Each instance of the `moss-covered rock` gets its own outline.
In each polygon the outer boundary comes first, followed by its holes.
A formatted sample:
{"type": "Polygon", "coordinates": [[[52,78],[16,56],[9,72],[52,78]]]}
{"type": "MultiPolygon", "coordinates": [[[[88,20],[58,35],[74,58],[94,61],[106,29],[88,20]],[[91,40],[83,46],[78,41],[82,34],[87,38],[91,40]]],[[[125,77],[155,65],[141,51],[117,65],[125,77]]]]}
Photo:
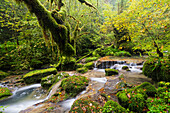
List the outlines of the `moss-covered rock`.
{"type": "Polygon", "coordinates": [[[141,88],[145,90],[147,91],[145,91],[148,96],[150,96],[154,97],[155,95],[156,93],[157,95],[157,90],[156,89],[152,84],[148,82],[145,82],[140,85],[135,87],[135,89],[140,89],[141,88]]]}
{"type": "Polygon", "coordinates": [[[89,62],[85,64],[84,67],[88,69],[92,69],[94,66],[94,62],[89,62]]]}
{"type": "Polygon", "coordinates": [[[86,86],[87,86],[89,81],[87,77],[82,76],[78,76],[72,75],[74,76],[71,76],[62,80],[62,81],[57,92],[48,100],[52,102],[57,102],[70,98],[74,97],[82,91],[85,90],[86,86]]]}
{"type": "Polygon", "coordinates": [[[0,80],[5,78],[5,77],[9,75],[9,74],[0,70],[0,80]]]}
{"type": "Polygon", "coordinates": [[[89,57],[85,59],[85,63],[93,61],[95,61],[99,58],[97,57],[89,57]]]}
{"type": "Polygon", "coordinates": [[[129,98],[127,96],[125,92],[121,92],[117,93],[118,100],[121,105],[122,106],[126,108],[128,107],[129,98]]]}
{"type": "Polygon", "coordinates": [[[70,111],[68,112],[71,113],[100,113],[101,112],[101,108],[99,104],[98,103],[87,98],[83,98],[76,100],[73,104],[70,111]]]}
{"type": "Polygon", "coordinates": [[[103,108],[102,113],[114,113],[112,112],[119,113],[128,113],[127,110],[116,102],[111,100],[110,100],[106,102],[103,108]]]}
{"type": "Polygon", "coordinates": [[[41,77],[42,78],[49,75],[54,74],[58,73],[57,72],[57,69],[55,68],[47,68],[49,69],[35,70],[30,72],[24,75],[23,78],[26,84],[28,84],[37,83],[41,81],[41,77]]]}
{"type": "Polygon", "coordinates": [[[87,68],[83,67],[82,68],[78,68],[76,71],[79,73],[82,73],[83,74],[87,72],[89,70],[87,68]]]}
{"type": "Polygon", "coordinates": [[[122,106],[129,109],[129,110],[134,111],[140,113],[142,112],[145,105],[145,99],[147,99],[147,96],[144,90],[138,89],[137,90],[131,89],[126,89],[122,91],[117,93],[118,100],[121,106],[122,106]]]}
{"type": "Polygon", "coordinates": [[[107,76],[118,75],[118,70],[114,69],[105,69],[105,73],[107,73],[105,75],[107,76]]]}
{"type": "Polygon", "coordinates": [[[82,68],[84,65],[80,63],[77,63],[76,66],[76,68],[82,68]]]}
{"type": "Polygon", "coordinates": [[[124,56],[131,57],[131,54],[129,52],[125,51],[121,51],[114,53],[114,56],[118,56],[119,57],[124,56]]]}
{"type": "Polygon", "coordinates": [[[128,66],[123,66],[122,69],[124,70],[128,70],[129,69],[128,66]]]}
{"type": "Polygon", "coordinates": [[[7,88],[3,87],[0,87],[0,100],[4,99],[12,95],[11,91],[7,88]]]}
{"type": "Polygon", "coordinates": [[[155,58],[151,58],[149,59],[144,63],[143,67],[143,71],[144,75],[148,76],[149,77],[153,79],[151,80],[158,81],[164,81],[169,82],[170,80],[170,70],[169,72],[170,68],[170,64],[169,59],[155,58]]]}

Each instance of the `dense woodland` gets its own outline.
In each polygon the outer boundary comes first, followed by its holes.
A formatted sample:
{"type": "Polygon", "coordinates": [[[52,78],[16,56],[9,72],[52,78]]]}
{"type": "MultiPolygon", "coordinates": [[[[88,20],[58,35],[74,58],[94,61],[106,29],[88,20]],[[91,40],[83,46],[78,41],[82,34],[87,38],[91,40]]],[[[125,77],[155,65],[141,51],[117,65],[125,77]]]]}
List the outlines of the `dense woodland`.
{"type": "MultiPolygon", "coordinates": [[[[100,58],[105,56],[122,57],[147,57],[147,60],[143,66],[143,74],[152,79],[156,85],[164,88],[158,88],[158,94],[156,89],[152,92],[147,91],[145,95],[139,88],[147,86],[151,88],[150,83],[135,87],[135,94],[133,93],[132,89],[127,89],[117,93],[120,106],[108,99],[107,104],[103,105],[104,107],[100,109],[101,106],[92,102],[98,109],[90,108],[90,110],[97,112],[111,113],[112,112],[131,112],[129,111],[139,112],[146,111],[152,113],[151,108],[145,106],[144,104],[137,104],[137,102],[142,101],[142,103],[148,103],[152,100],[147,100],[147,97],[154,97],[157,93],[157,96],[163,99],[165,109],[162,110],[169,112],[170,108],[168,107],[170,100],[169,89],[170,71],[169,73],[170,63],[169,64],[170,55],[170,4],[169,0],[12,0],[1,0],[0,5],[0,78],[1,80],[10,75],[20,75],[25,72],[34,71],[38,69],[48,69],[50,70],[36,73],[45,73],[50,71],[50,74],[56,74],[56,71],[76,71],[83,74],[90,70],[95,64],[89,61],[95,61],[100,58]],[[169,97],[165,98],[160,94],[161,90],[165,92],[169,97]],[[125,103],[136,101],[135,105],[125,103]],[[127,94],[126,101],[121,98],[127,94]],[[85,66],[81,61],[85,58],[85,66]],[[142,97],[139,100],[135,100],[136,98],[142,97]],[[139,110],[138,107],[134,109],[134,106],[139,106],[139,110]],[[157,82],[164,81],[166,82],[157,83],[157,82]],[[139,97],[135,95],[137,92],[139,97]],[[108,105],[112,106],[110,109],[108,105]],[[168,89],[167,91],[164,86],[168,89]]],[[[61,83],[59,91],[51,98],[56,98],[56,100],[51,99],[50,101],[56,103],[62,99],[57,96],[64,92],[63,100],[77,95],[77,91],[82,91],[88,84],[89,80],[83,77],[77,78],[73,76],[61,83]],[[80,89],[71,87],[67,87],[66,81],[74,81],[79,82],[81,79],[84,83],[80,83],[80,89]],[[73,89],[71,93],[70,89],[73,89]]],[[[41,81],[30,77],[33,73],[29,73],[24,76],[22,75],[22,78],[27,85],[41,81]]],[[[60,75],[59,79],[55,76],[50,76],[52,81],[49,86],[42,84],[42,86],[49,90],[50,87],[64,77],[68,78],[68,75],[60,75]]],[[[87,99],[78,100],[72,107],[70,112],[73,113],[80,112],[84,113],[84,111],[76,111],[75,109],[81,103],[86,103],[87,99]]],[[[41,82],[46,80],[48,78],[43,78],[41,82]]],[[[121,81],[124,77],[120,77],[121,81]]],[[[155,104],[157,101],[155,98],[155,104]]],[[[99,92],[104,92],[100,90],[99,92]]]]}

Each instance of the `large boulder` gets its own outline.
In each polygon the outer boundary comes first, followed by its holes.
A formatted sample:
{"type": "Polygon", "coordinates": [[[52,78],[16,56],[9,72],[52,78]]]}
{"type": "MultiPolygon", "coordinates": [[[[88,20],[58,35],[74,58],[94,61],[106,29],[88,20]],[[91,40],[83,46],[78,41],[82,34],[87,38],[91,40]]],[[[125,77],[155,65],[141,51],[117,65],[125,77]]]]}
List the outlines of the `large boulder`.
{"type": "Polygon", "coordinates": [[[118,75],[118,70],[114,69],[105,69],[106,76],[118,75]]]}
{"type": "Polygon", "coordinates": [[[41,82],[41,78],[45,77],[52,74],[57,74],[57,69],[55,68],[49,68],[47,69],[35,70],[28,73],[23,76],[23,78],[26,84],[40,83],[41,82]]]}
{"type": "Polygon", "coordinates": [[[145,82],[140,85],[135,87],[135,89],[144,89],[147,95],[152,97],[156,96],[154,95],[157,94],[157,90],[156,89],[152,84],[148,82],[145,82]]]}

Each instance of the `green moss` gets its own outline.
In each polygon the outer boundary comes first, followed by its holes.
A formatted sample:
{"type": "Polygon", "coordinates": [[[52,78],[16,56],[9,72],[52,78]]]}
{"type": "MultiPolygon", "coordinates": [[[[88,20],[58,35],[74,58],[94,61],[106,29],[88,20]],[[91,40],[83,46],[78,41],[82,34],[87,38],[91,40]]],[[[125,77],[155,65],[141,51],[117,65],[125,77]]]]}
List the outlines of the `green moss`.
{"type": "Polygon", "coordinates": [[[103,109],[102,113],[114,113],[112,112],[119,113],[128,113],[125,108],[124,108],[116,102],[111,100],[110,100],[106,102],[103,108],[103,109]]]}
{"type": "Polygon", "coordinates": [[[79,73],[82,73],[83,74],[87,72],[89,70],[87,68],[83,67],[82,68],[78,68],[76,71],[79,73]]]}
{"type": "Polygon", "coordinates": [[[106,76],[118,75],[118,70],[114,69],[105,69],[106,76]]]}
{"type": "Polygon", "coordinates": [[[78,63],[77,65],[76,63],[76,68],[82,68],[84,65],[80,63],[78,63]]]}
{"type": "Polygon", "coordinates": [[[120,92],[118,93],[117,94],[118,100],[120,104],[121,105],[126,108],[128,107],[129,98],[127,97],[126,93],[120,92]]]}
{"type": "Polygon", "coordinates": [[[59,70],[66,71],[71,71],[76,69],[76,59],[72,57],[69,58],[63,57],[63,61],[57,69],[59,70]]]}
{"type": "Polygon", "coordinates": [[[136,89],[140,89],[141,88],[146,90],[146,94],[149,96],[155,96],[156,93],[157,95],[157,90],[156,89],[152,84],[148,82],[145,82],[140,85],[134,88],[136,89]]]}
{"type": "Polygon", "coordinates": [[[3,79],[9,75],[9,74],[0,70],[0,80],[3,79]]]}
{"type": "Polygon", "coordinates": [[[119,56],[117,57],[124,56],[131,57],[131,54],[129,52],[125,51],[121,51],[114,53],[114,56],[119,56]]]}
{"type": "Polygon", "coordinates": [[[43,64],[44,63],[39,60],[34,58],[35,59],[31,59],[30,64],[31,67],[34,68],[41,68],[41,67],[43,64]]]}
{"type": "Polygon", "coordinates": [[[85,59],[85,63],[93,61],[95,61],[99,58],[97,57],[89,57],[85,59]]]}
{"type": "Polygon", "coordinates": [[[169,82],[170,78],[170,70],[169,72],[170,68],[170,64],[169,59],[155,58],[151,58],[149,59],[144,63],[143,67],[143,71],[144,75],[148,76],[149,77],[153,79],[151,80],[158,81],[165,81],[169,82]]]}
{"type": "Polygon", "coordinates": [[[60,85],[58,90],[49,101],[56,102],[58,102],[69,98],[74,97],[82,91],[85,90],[85,89],[88,84],[89,80],[88,81],[87,77],[82,76],[78,76],[72,75],[74,76],[71,76],[67,78],[63,79],[60,85]]]}
{"type": "Polygon", "coordinates": [[[83,98],[76,100],[73,104],[70,111],[68,112],[71,113],[100,113],[101,112],[101,108],[99,104],[96,102],[91,100],[91,99],[86,98],[83,98]]]}
{"type": "Polygon", "coordinates": [[[51,74],[53,75],[50,75],[41,79],[41,86],[46,89],[49,89],[53,84],[54,83],[58,82],[59,81],[58,77],[58,73],[57,75],[51,74]]]}
{"type": "Polygon", "coordinates": [[[129,69],[128,66],[123,66],[122,69],[124,70],[128,70],[129,69]]]}
{"type": "Polygon", "coordinates": [[[4,87],[0,87],[0,100],[4,99],[12,95],[12,94],[9,89],[4,87]]]}
{"type": "Polygon", "coordinates": [[[94,66],[94,62],[89,62],[85,64],[84,67],[88,69],[92,69],[94,66]]]}
{"type": "Polygon", "coordinates": [[[132,89],[126,89],[122,91],[117,93],[118,100],[121,106],[122,105],[124,107],[129,109],[129,110],[141,113],[142,112],[145,105],[145,99],[147,99],[147,96],[144,90],[138,89],[140,90],[136,89],[138,90],[132,89]]]}
{"type": "Polygon", "coordinates": [[[41,81],[41,77],[42,78],[51,74],[56,74],[57,72],[56,68],[47,68],[49,69],[45,69],[32,71],[24,75],[23,78],[26,84],[36,83],[41,81]]]}

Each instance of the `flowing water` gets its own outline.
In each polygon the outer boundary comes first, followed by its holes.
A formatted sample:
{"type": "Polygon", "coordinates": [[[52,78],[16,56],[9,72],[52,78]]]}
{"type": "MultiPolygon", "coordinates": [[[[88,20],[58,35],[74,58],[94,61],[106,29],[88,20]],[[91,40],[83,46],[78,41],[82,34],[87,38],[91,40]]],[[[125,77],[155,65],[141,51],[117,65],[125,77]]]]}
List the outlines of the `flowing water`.
{"type": "Polygon", "coordinates": [[[13,96],[12,96],[5,100],[1,101],[0,102],[0,106],[1,106],[5,107],[4,111],[1,108],[1,112],[2,111],[6,113],[17,113],[22,110],[25,109],[30,106],[40,102],[44,101],[45,99],[43,95],[45,94],[43,90],[41,88],[40,90],[41,84],[32,84],[34,85],[27,86],[20,88],[17,90],[13,92],[13,96]]]}
{"type": "MultiPolygon", "coordinates": [[[[48,96],[45,93],[42,89],[41,86],[41,84],[35,84],[33,85],[27,86],[17,89],[13,92],[13,96],[12,96],[5,100],[1,101],[0,102],[0,106],[2,106],[6,107],[4,111],[6,113],[17,113],[22,110],[26,109],[26,108],[38,103],[42,102],[50,97],[54,92],[52,89],[48,96]]],[[[87,86],[86,90],[82,91],[78,96],[74,98],[68,99],[59,103],[60,106],[66,111],[70,110],[72,105],[76,99],[77,99],[84,95],[89,93],[88,88],[93,89],[94,92],[97,91],[103,87],[107,81],[106,77],[99,78],[97,77],[90,77],[91,81],[90,80],[89,86],[87,86]]],[[[142,64],[130,63],[126,63],[126,61],[109,61],[101,62],[100,65],[96,65],[98,64],[98,61],[95,62],[95,68],[92,70],[96,71],[105,72],[105,69],[108,68],[120,70],[122,70],[123,65],[124,66],[128,66],[130,71],[133,72],[138,72],[136,73],[142,72],[141,68],[144,66],[142,64]]],[[[54,89],[58,88],[58,87],[60,83],[58,83],[54,89]]],[[[116,80],[114,83],[117,84],[116,80]]],[[[3,110],[1,109],[0,109],[1,111],[3,110]]],[[[1,87],[1,83],[0,85],[1,87]]]]}

